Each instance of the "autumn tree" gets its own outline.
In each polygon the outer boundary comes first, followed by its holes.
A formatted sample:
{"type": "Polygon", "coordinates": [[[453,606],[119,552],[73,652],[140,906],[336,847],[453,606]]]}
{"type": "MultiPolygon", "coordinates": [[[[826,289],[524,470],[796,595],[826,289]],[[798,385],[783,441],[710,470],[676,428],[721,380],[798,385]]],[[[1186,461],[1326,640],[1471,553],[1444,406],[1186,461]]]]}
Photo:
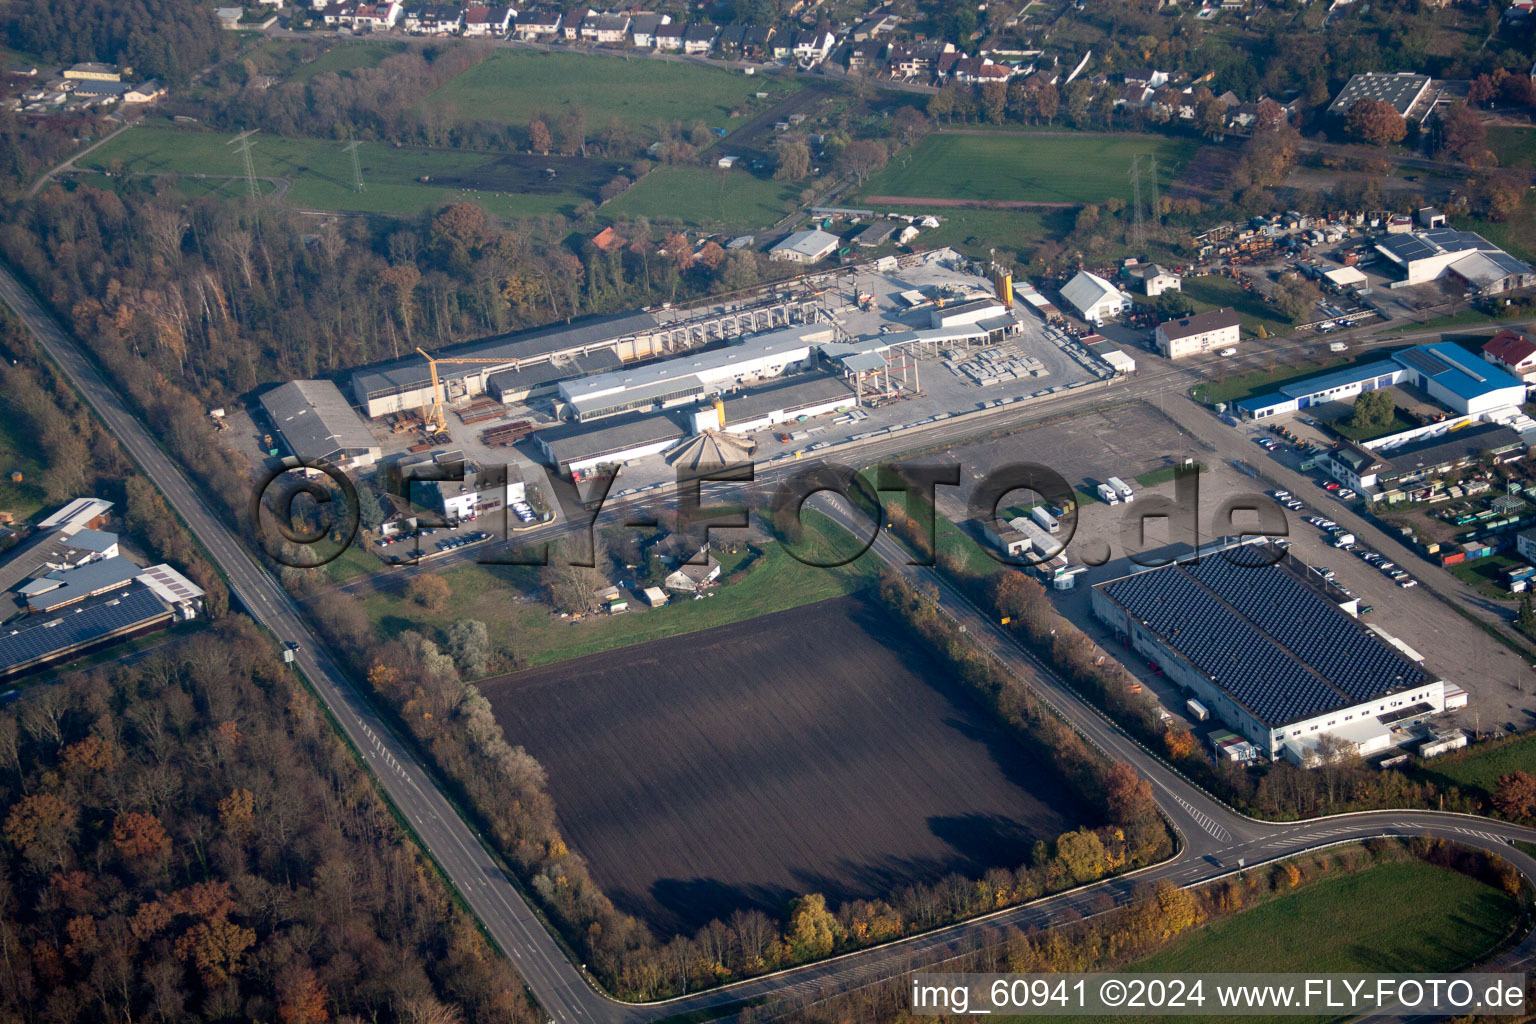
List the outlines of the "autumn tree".
{"type": "Polygon", "coordinates": [[[838,159],[839,168],[862,183],[869,174],[885,164],[888,154],[884,146],[875,140],[861,139],[849,143],[843,150],[838,159]]]}
{"type": "Polygon", "coordinates": [[[1080,885],[1102,877],[1109,868],[1103,843],[1097,835],[1088,829],[1084,828],[1060,836],[1056,843],[1056,854],[1074,881],[1080,885]]]}
{"type": "Polygon", "coordinates": [[[1407,125],[1405,120],[1390,103],[1383,100],[1368,97],[1356,100],[1350,106],[1345,119],[1346,129],[1350,136],[1372,145],[1383,146],[1400,142],[1406,137],[1407,125]]]}
{"type": "Polygon", "coordinates": [[[1107,772],[1105,783],[1105,801],[1112,821],[1127,823],[1142,819],[1156,811],[1150,783],[1139,776],[1134,767],[1124,762],[1116,762],[1107,772]]]}
{"type": "Polygon", "coordinates": [[[436,612],[442,609],[451,596],[451,588],[440,576],[429,574],[420,574],[412,578],[406,585],[405,592],[408,599],[431,612],[436,612]]]}
{"type": "Polygon", "coordinates": [[[1524,819],[1536,815],[1536,776],[1523,770],[1516,770],[1500,776],[1493,797],[1493,804],[1500,813],[1512,819],[1524,819]]]}
{"type": "Polygon", "coordinates": [[[1164,744],[1169,757],[1175,761],[1184,759],[1193,755],[1196,750],[1196,741],[1190,732],[1180,729],[1168,730],[1164,735],[1164,744]]]}
{"type": "Polygon", "coordinates": [[[550,131],[545,121],[539,118],[535,118],[531,122],[529,128],[529,142],[531,150],[542,155],[548,155],[553,143],[550,131]]]}
{"type": "Polygon", "coordinates": [[[798,181],[803,179],[810,173],[811,155],[809,147],[802,137],[796,136],[786,136],[776,140],[774,145],[775,165],[774,180],[787,181],[798,181]]]}
{"type": "Polygon", "coordinates": [[[1355,399],[1348,425],[1355,430],[1365,432],[1378,432],[1384,430],[1392,424],[1396,416],[1396,407],[1390,393],[1385,390],[1373,390],[1363,392],[1355,399]]]}
{"type": "Polygon", "coordinates": [[[825,957],[832,952],[841,927],[826,905],[825,897],[820,894],[809,894],[795,901],[791,907],[786,935],[786,941],[791,957],[797,961],[806,961],[825,957]]]}
{"type": "Polygon", "coordinates": [[[1478,161],[1484,154],[1486,147],[1486,132],[1481,118],[1465,104],[1455,104],[1438,116],[1435,123],[1435,134],[1436,152],[1443,156],[1449,155],[1460,161],[1470,163],[1478,161]]]}

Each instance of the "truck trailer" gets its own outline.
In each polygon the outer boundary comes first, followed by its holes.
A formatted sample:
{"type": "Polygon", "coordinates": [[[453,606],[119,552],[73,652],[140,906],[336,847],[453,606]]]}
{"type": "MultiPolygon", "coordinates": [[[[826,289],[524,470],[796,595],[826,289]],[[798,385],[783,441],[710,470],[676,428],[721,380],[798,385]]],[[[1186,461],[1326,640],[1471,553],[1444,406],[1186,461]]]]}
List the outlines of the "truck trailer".
{"type": "Polygon", "coordinates": [[[1134,492],[1124,481],[1117,477],[1111,477],[1106,482],[1109,486],[1113,487],[1118,494],[1121,501],[1127,503],[1131,503],[1134,499],[1134,492]]]}
{"type": "Polygon", "coordinates": [[[1197,721],[1206,721],[1209,717],[1209,712],[1200,702],[1194,699],[1189,699],[1186,704],[1186,707],[1192,717],[1197,721]]]}
{"type": "Polygon", "coordinates": [[[1057,534],[1060,529],[1060,522],[1042,506],[1036,506],[1030,509],[1030,515],[1039,526],[1051,534],[1057,534]]]}
{"type": "Polygon", "coordinates": [[[1098,495],[1106,504],[1113,505],[1118,505],[1120,502],[1120,496],[1118,491],[1108,483],[1100,483],[1096,488],[1098,495]]]}

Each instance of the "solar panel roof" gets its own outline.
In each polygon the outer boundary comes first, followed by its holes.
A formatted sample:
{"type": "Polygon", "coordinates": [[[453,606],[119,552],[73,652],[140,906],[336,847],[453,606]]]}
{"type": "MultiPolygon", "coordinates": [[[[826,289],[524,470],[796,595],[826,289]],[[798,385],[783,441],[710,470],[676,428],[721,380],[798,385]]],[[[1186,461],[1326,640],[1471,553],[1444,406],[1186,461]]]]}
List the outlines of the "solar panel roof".
{"type": "MultiPolygon", "coordinates": [[[[1282,566],[1235,565],[1226,557],[1219,556],[1148,571],[1100,585],[1108,595],[1268,727],[1278,727],[1431,682],[1431,676],[1282,566]]],[[[1234,559],[1267,557],[1267,549],[1250,545],[1233,550],[1234,559]]]]}
{"type": "Polygon", "coordinates": [[[64,610],[55,615],[37,616],[20,628],[0,630],[0,673],[8,672],[56,652],[60,652],[170,613],[166,605],[147,589],[135,588],[95,603],[64,610]]]}

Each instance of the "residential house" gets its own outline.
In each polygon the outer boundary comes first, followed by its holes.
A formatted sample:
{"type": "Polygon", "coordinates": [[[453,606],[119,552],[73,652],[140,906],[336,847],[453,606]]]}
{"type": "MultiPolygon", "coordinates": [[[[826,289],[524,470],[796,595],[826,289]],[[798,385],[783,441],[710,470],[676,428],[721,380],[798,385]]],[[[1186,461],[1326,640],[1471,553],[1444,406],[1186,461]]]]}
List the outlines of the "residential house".
{"type": "Polygon", "coordinates": [[[1154,263],[1141,265],[1130,268],[1130,275],[1141,282],[1144,293],[1150,298],[1154,298],[1167,291],[1181,291],[1181,279],[1175,274],[1160,265],[1154,263]]]}
{"type": "Polygon", "coordinates": [[[515,12],[510,6],[473,5],[465,9],[462,32],[465,37],[502,38],[508,35],[515,12]]]}
{"type": "Polygon", "coordinates": [[[893,76],[908,79],[926,79],[934,75],[940,56],[956,52],[954,45],[948,42],[924,41],[909,45],[892,43],[888,56],[888,63],[893,76]]]}
{"type": "Polygon", "coordinates": [[[402,13],[402,5],[396,0],[385,0],[385,2],[358,5],[353,16],[352,27],[358,31],[387,31],[395,25],[402,13]]]}
{"type": "Polygon", "coordinates": [[[1014,73],[1010,66],[994,63],[990,58],[970,57],[961,57],[955,60],[948,77],[961,84],[980,84],[990,81],[1005,81],[1014,73]]]}
{"type": "Polygon", "coordinates": [[[721,570],[720,564],[705,546],[665,578],[664,585],[666,590],[679,593],[695,593],[706,588],[719,577],[721,570]]]}
{"type": "Polygon", "coordinates": [[[885,44],[879,40],[867,39],[852,45],[848,52],[847,63],[849,70],[868,71],[877,69],[880,65],[880,59],[885,49],[885,44]]]}
{"type": "Polygon", "coordinates": [[[581,38],[585,41],[603,45],[622,43],[627,38],[630,24],[630,15],[622,12],[605,12],[583,18],[579,32],[581,38]]]}
{"type": "Polygon", "coordinates": [[[741,23],[731,23],[722,27],[715,42],[717,48],[723,57],[732,58],[739,55],[748,26],[741,23]]]}
{"type": "Polygon", "coordinates": [[[656,28],[653,35],[653,43],[656,50],[666,52],[680,52],[683,48],[683,38],[686,27],[680,23],[664,23],[656,28]]]}
{"type": "Polygon", "coordinates": [[[799,61],[810,64],[820,63],[828,56],[836,44],[836,37],[829,31],[812,31],[797,32],[794,40],[792,54],[799,61]]]}
{"type": "Polygon", "coordinates": [[[631,16],[630,27],[630,36],[632,43],[636,48],[649,50],[655,47],[655,33],[658,27],[670,23],[670,16],[652,13],[639,13],[631,16]]]}
{"type": "Polygon", "coordinates": [[[714,43],[718,33],[714,25],[706,23],[693,23],[685,28],[682,38],[682,49],[685,54],[694,55],[707,55],[714,47],[714,43]]]}
{"type": "Polygon", "coordinates": [[[1536,344],[1528,338],[1506,328],[1498,332],[1482,347],[1483,359],[1500,367],[1527,383],[1536,383],[1536,344]]]}
{"type": "Polygon", "coordinates": [[[1125,71],[1122,77],[1125,84],[1132,85],[1138,85],[1156,90],[1167,84],[1170,76],[1165,72],[1149,69],[1134,69],[1125,71]]]}
{"type": "Polygon", "coordinates": [[[740,53],[744,59],[760,60],[769,55],[771,42],[775,34],[775,29],[770,26],[749,26],[743,36],[740,53]]]}
{"type": "Polygon", "coordinates": [[[567,41],[577,41],[581,36],[581,28],[586,18],[595,17],[598,12],[588,9],[577,9],[566,12],[562,22],[560,37],[567,41]]]}
{"type": "Polygon", "coordinates": [[[518,17],[512,29],[515,38],[525,41],[534,41],[556,37],[561,33],[562,19],[561,12],[527,12],[518,17]]]}
{"type": "Polygon", "coordinates": [[[401,25],[406,32],[415,35],[452,35],[459,31],[463,24],[464,10],[455,5],[435,4],[420,4],[408,8],[402,16],[401,25]]]}

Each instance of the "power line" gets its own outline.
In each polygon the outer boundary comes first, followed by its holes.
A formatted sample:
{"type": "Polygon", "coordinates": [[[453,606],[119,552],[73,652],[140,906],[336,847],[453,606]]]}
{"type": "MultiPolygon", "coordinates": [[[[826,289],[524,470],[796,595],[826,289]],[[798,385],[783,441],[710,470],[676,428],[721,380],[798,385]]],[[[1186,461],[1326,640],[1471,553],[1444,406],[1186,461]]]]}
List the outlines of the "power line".
{"type": "Polygon", "coordinates": [[[365,190],[358,154],[359,140],[352,139],[342,148],[350,153],[355,192],[362,194],[365,190]]]}
{"type": "Polygon", "coordinates": [[[1136,154],[1133,158],[1129,175],[1131,180],[1133,195],[1132,199],[1133,215],[1132,244],[1139,249],[1144,243],[1145,237],[1145,230],[1141,202],[1141,178],[1140,155],[1136,154]]]}
{"type": "Polygon", "coordinates": [[[261,196],[254,171],[254,166],[251,151],[252,146],[251,137],[257,134],[257,130],[246,130],[229,140],[228,145],[234,145],[236,149],[242,155],[244,172],[250,197],[255,200],[261,196]]]}
{"type": "Polygon", "coordinates": [[[1161,216],[1158,193],[1157,166],[1155,153],[1150,158],[1149,184],[1151,195],[1149,210],[1153,224],[1161,225],[1161,216]]]}

